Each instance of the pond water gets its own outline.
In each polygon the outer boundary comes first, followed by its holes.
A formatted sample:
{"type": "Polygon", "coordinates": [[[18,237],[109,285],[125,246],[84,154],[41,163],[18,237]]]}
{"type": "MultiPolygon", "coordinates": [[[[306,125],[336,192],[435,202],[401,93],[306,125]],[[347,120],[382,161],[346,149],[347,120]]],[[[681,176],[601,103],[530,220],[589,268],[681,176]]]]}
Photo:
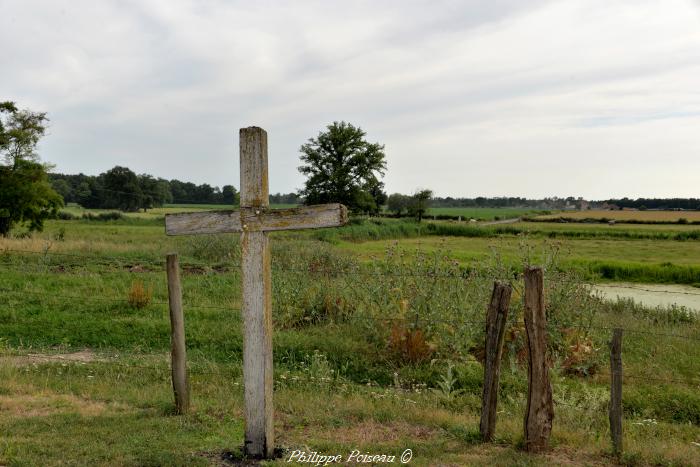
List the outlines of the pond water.
{"type": "Polygon", "coordinates": [[[593,290],[599,293],[605,298],[611,300],[615,300],[619,297],[632,299],[636,302],[650,307],[675,305],[683,306],[700,313],[700,288],[690,286],[662,284],[641,284],[619,283],[610,283],[606,284],[598,284],[593,286],[593,290]]]}

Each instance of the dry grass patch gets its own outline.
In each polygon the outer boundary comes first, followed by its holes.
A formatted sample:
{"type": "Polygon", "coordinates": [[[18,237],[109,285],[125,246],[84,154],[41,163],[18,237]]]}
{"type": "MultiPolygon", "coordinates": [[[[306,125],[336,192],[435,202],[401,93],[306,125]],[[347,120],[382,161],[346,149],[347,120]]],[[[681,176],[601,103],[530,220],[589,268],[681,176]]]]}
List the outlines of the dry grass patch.
{"type": "Polygon", "coordinates": [[[78,397],[74,395],[62,395],[46,392],[41,392],[34,394],[17,394],[0,396],[0,412],[4,416],[9,416],[14,418],[39,417],[61,414],[76,413],[82,416],[90,417],[102,415],[108,412],[123,412],[129,410],[126,405],[114,403],[106,403],[78,397]]]}
{"type": "Polygon", "coordinates": [[[325,429],[316,436],[321,439],[347,444],[359,443],[363,444],[381,441],[386,442],[396,441],[404,439],[425,440],[432,438],[439,432],[435,429],[430,427],[415,425],[402,421],[394,421],[386,423],[381,423],[374,421],[364,421],[353,425],[337,428],[325,429]]]}
{"type": "Polygon", "coordinates": [[[33,364],[40,364],[60,362],[82,363],[101,362],[105,362],[110,361],[106,358],[97,356],[91,349],[85,349],[80,351],[67,353],[46,354],[40,353],[31,353],[24,355],[8,355],[0,356],[0,365],[8,364],[14,366],[23,366],[33,364]]]}
{"type": "Polygon", "coordinates": [[[144,243],[120,243],[108,241],[92,240],[67,240],[60,242],[51,241],[37,236],[32,238],[4,238],[0,237],[0,252],[3,250],[19,250],[37,253],[64,253],[93,255],[106,252],[113,253],[124,253],[137,252],[143,255],[144,249],[144,243]]]}
{"type": "Polygon", "coordinates": [[[566,211],[555,214],[536,217],[539,219],[555,219],[564,217],[575,219],[604,219],[602,218],[624,221],[636,220],[643,221],[670,222],[677,222],[679,219],[684,218],[691,222],[696,221],[700,221],[700,211],[633,211],[588,210],[584,211],[566,211]]]}

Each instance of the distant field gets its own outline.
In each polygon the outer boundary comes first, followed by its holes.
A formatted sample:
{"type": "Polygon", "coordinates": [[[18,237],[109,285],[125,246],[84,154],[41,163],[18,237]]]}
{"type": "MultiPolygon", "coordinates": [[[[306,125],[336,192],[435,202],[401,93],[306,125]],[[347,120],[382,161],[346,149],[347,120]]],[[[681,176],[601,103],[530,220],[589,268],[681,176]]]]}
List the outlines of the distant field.
{"type": "Polygon", "coordinates": [[[700,222],[700,211],[653,211],[649,210],[643,211],[621,211],[599,210],[590,210],[586,211],[578,211],[562,212],[550,215],[538,216],[537,219],[554,219],[561,218],[584,219],[612,219],[620,221],[635,221],[658,222],[676,222],[682,218],[686,219],[690,222],[700,222]]]}
{"type": "Polygon", "coordinates": [[[470,208],[448,207],[446,208],[431,208],[427,211],[429,216],[436,215],[442,215],[461,216],[465,219],[473,218],[477,220],[492,220],[514,218],[528,214],[532,215],[543,211],[524,208],[470,208]]]}
{"type": "MultiPolygon", "coordinates": [[[[218,210],[233,209],[237,208],[236,206],[221,204],[168,204],[163,207],[149,209],[145,212],[141,211],[137,212],[123,213],[126,217],[132,217],[150,219],[162,217],[166,214],[172,213],[205,210],[218,210]]],[[[116,209],[86,209],[74,203],[71,203],[61,210],[76,216],[80,216],[85,213],[97,214],[101,213],[119,211],[116,209]]],[[[294,207],[298,206],[293,204],[270,204],[271,209],[280,209],[294,207]]]]}
{"type": "Polygon", "coordinates": [[[616,232],[642,232],[649,233],[660,232],[664,233],[673,232],[683,232],[694,231],[699,229],[698,225],[688,224],[666,223],[654,224],[656,223],[638,224],[619,223],[610,225],[603,223],[588,223],[542,222],[526,222],[509,223],[511,227],[541,231],[551,231],[558,232],[562,231],[587,232],[610,232],[612,236],[616,232]]]}
{"type": "Polygon", "coordinates": [[[669,263],[683,265],[700,266],[700,242],[695,241],[637,240],[596,239],[552,240],[535,238],[531,239],[516,237],[493,237],[477,238],[426,236],[414,238],[378,240],[359,243],[340,241],[337,247],[351,251],[363,258],[368,259],[382,254],[389,246],[396,245],[412,250],[419,249],[430,252],[443,251],[450,257],[466,264],[475,261],[483,261],[490,257],[495,249],[504,258],[515,261],[521,258],[526,248],[532,248],[532,254],[537,261],[543,261],[541,255],[549,254],[549,246],[554,246],[560,253],[563,260],[588,261],[614,261],[653,264],[669,263]]]}

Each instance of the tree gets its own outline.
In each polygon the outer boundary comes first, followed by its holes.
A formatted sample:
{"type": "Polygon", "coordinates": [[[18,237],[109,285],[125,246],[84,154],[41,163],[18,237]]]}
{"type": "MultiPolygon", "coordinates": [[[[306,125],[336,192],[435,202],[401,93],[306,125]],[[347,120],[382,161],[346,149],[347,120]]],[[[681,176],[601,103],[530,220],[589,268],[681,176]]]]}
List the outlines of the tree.
{"type": "Polygon", "coordinates": [[[72,193],[72,189],[68,182],[62,179],[51,181],[51,185],[54,190],[62,197],[65,203],[71,197],[72,193]]]}
{"type": "Polygon", "coordinates": [[[426,189],[417,190],[411,198],[410,201],[408,210],[410,215],[415,216],[419,223],[423,217],[429,206],[430,200],[433,195],[433,191],[426,189]]]}
{"type": "Polygon", "coordinates": [[[135,173],[126,167],[116,166],[100,176],[102,180],[105,193],[104,201],[101,207],[109,209],[119,209],[123,211],[136,211],[147,204],[148,200],[144,197],[139,179],[135,173]]]}
{"type": "Polygon", "coordinates": [[[45,132],[45,125],[48,120],[45,113],[32,112],[28,110],[18,110],[14,102],[0,102],[0,154],[4,163],[0,165],[0,235],[7,236],[13,226],[27,224],[30,231],[42,230],[44,219],[55,217],[63,202],[61,196],[51,187],[47,173],[49,167],[39,162],[39,157],[36,151],[36,145],[45,132]]]}
{"type": "Polygon", "coordinates": [[[140,190],[142,194],[140,207],[145,211],[148,209],[155,207],[161,207],[166,203],[172,202],[172,195],[169,182],[163,179],[156,179],[152,176],[147,174],[142,174],[137,177],[140,190]]]}
{"type": "Polygon", "coordinates": [[[88,181],[82,181],[78,186],[75,191],[75,197],[77,202],[82,206],[87,207],[90,203],[90,198],[92,195],[92,191],[90,185],[88,181]]]}
{"type": "Polygon", "coordinates": [[[312,138],[300,148],[302,165],[297,169],[308,178],[300,194],[304,196],[306,204],[317,204],[333,202],[342,203],[355,212],[377,211],[386,195],[382,191],[383,185],[378,177],[383,176],[386,169],[384,146],[377,143],[369,143],[364,138],[366,134],[362,129],[345,122],[335,122],[327,127],[326,132],[319,132],[318,138],[312,138]]]}
{"type": "Polygon", "coordinates": [[[235,187],[231,185],[224,185],[222,188],[222,200],[224,204],[232,205],[236,205],[240,204],[240,197],[235,187]]]}
{"type": "Polygon", "coordinates": [[[387,203],[387,207],[389,211],[394,213],[399,218],[406,208],[407,210],[410,203],[410,197],[399,193],[394,193],[388,197],[387,203]]]}

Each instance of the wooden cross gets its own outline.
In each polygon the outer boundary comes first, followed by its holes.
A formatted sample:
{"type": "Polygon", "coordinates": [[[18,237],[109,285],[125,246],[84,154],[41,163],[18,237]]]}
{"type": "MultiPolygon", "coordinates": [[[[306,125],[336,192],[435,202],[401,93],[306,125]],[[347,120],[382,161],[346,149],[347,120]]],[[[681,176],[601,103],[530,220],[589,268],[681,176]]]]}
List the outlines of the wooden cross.
{"type": "Polygon", "coordinates": [[[274,449],[273,408],[273,377],[270,249],[267,231],[303,229],[341,226],[347,222],[347,209],[341,204],[330,204],[269,211],[267,133],[258,126],[240,129],[240,210],[214,211],[172,214],[165,217],[166,235],[184,235],[241,232],[242,262],[242,311],[244,322],[244,338],[243,361],[245,408],[245,441],[244,450],[247,455],[260,458],[272,457],[274,449]]]}

